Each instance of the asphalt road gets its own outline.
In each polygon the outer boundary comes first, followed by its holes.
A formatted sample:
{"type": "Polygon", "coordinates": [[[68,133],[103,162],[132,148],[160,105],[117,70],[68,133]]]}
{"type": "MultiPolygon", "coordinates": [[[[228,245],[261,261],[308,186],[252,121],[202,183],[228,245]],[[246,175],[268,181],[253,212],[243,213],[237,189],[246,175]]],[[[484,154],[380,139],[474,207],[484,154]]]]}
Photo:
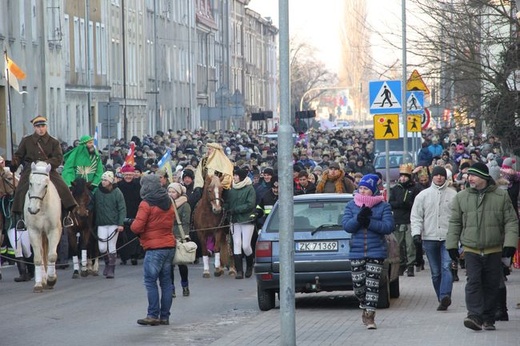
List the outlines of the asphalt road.
{"type": "MultiPolygon", "coordinates": [[[[3,278],[0,282],[0,306],[3,311],[0,324],[0,345],[20,346],[38,345],[208,345],[260,314],[256,300],[256,285],[254,277],[238,281],[227,275],[218,278],[202,279],[202,264],[189,266],[191,297],[182,297],[182,290],[177,289],[178,296],[174,299],[169,326],[139,326],[135,321],[146,316],[147,301],[142,276],[141,260],[138,266],[121,266],[118,261],[116,268],[116,278],[112,280],[106,279],[102,276],[72,279],[72,269],[58,270],[58,281],[54,290],[46,290],[42,293],[32,293],[33,282],[15,283],[13,279],[18,275],[16,267],[2,267],[3,278]]],[[[175,278],[180,287],[180,276],[176,267],[175,278]]]]}

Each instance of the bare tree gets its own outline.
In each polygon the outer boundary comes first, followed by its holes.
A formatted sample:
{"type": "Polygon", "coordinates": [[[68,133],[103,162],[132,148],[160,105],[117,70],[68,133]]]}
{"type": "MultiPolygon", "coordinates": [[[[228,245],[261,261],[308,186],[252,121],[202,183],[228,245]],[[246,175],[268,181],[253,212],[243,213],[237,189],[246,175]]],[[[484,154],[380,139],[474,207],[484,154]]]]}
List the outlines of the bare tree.
{"type": "Polygon", "coordinates": [[[455,120],[459,125],[468,124],[467,119],[477,119],[477,130],[483,124],[492,132],[502,138],[505,145],[513,150],[515,141],[520,135],[520,129],[515,122],[518,112],[518,93],[506,82],[513,72],[520,69],[518,51],[518,25],[514,3],[509,1],[469,0],[411,0],[422,18],[426,18],[427,27],[407,28],[413,32],[408,43],[408,52],[421,58],[423,75],[433,81],[435,94],[432,102],[455,111],[455,120]]]}
{"type": "MultiPolygon", "coordinates": [[[[305,93],[315,88],[324,87],[334,85],[337,81],[336,75],[329,71],[326,67],[323,62],[319,61],[314,53],[315,48],[306,43],[298,42],[292,38],[290,45],[290,56],[291,60],[290,64],[291,84],[291,105],[293,110],[299,110],[301,100],[305,93]]],[[[304,100],[304,109],[307,109],[310,102],[320,96],[323,91],[319,92],[306,94],[304,100]]]]}

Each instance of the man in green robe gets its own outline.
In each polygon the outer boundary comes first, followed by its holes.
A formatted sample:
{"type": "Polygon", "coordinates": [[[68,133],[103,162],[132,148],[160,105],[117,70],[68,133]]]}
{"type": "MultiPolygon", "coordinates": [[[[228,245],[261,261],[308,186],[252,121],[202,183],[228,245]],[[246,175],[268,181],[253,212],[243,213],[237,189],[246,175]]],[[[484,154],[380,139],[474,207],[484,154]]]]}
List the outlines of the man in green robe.
{"type": "Polygon", "coordinates": [[[87,182],[91,182],[92,187],[97,187],[100,182],[104,170],[100,155],[96,148],[95,149],[93,138],[88,135],[80,137],[80,144],[75,148],[68,152],[64,156],[64,161],[65,161],[62,173],[63,179],[69,188],[74,180],[79,177],[84,178],[87,182]]]}

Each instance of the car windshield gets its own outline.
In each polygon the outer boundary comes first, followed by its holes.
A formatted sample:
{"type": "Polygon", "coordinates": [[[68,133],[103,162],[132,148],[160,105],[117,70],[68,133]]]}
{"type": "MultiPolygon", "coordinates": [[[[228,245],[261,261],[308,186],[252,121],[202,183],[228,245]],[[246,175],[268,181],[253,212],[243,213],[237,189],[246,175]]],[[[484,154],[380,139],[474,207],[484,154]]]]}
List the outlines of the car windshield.
{"type": "MultiPolygon", "coordinates": [[[[389,167],[392,168],[398,168],[401,163],[403,163],[403,158],[402,154],[390,154],[389,157],[389,167]]],[[[385,168],[386,166],[386,155],[380,155],[375,158],[374,166],[376,169],[381,168],[385,168]]],[[[412,162],[413,161],[411,155],[408,155],[408,162],[412,162]]]]}
{"type": "MultiPolygon", "coordinates": [[[[295,232],[315,231],[318,227],[325,225],[342,225],[343,212],[346,204],[345,200],[337,201],[311,201],[299,202],[294,204],[294,226],[295,232]]],[[[265,232],[279,232],[279,208],[276,208],[273,212],[265,232]]]]}

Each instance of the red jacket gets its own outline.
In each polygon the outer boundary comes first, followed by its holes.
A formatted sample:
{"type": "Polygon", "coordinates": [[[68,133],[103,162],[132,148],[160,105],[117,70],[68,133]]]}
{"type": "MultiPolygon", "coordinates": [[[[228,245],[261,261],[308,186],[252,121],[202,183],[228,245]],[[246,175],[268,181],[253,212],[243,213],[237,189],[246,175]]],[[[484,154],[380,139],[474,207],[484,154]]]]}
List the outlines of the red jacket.
{"type": "Polygon", "coordinates": [[[172,204],[169,210],[165,211],[156,206],[150,206],[144,199],[140,204],[136,217],[130,228],[133,232],[139,236],[141,245],[145,250],[165,248],[172,248],[176,246],[176,240],[173,234],[173,227],[175,216],[172,204]]]}

